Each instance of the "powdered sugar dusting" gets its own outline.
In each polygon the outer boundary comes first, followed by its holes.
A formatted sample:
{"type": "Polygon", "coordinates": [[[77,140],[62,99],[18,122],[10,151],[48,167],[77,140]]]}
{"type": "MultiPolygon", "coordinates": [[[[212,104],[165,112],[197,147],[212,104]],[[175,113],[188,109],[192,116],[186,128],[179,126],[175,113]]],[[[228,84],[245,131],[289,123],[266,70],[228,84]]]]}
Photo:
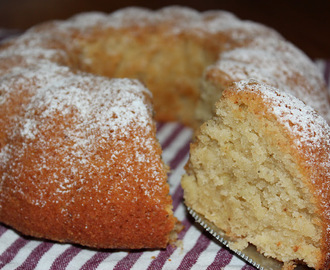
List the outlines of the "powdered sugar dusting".
{"type": "Polygon", "coordinates": [[[98,12],[81,13],[65,21],[56,21],[56,27],[59,32],[77,31],[87,33],[97,28],[98,30],[103,29],[112,28],[116,29],[134,26],[135,27],[143,27],[153,25],[171,25],[166,31],[170,34],[179,34],[183,32],[193,32],[197,35],[202,35],[206,33],[211,33],[216,34],[220,32],[225,33],[233,39],[237,40],[249,38],[256,35],[273,36],[279,37],[279,34],[264,25],[249,21],[242,21],[229,12],[223,11],[212,11],[200,12],[186,7],[176,6],[171,6],[160,9],[156,11],[138,7],[132,7],[124,8],[110,14],[106,14],[98,12]]]}
{"type": "Polygon", "coordinates": [[[64,51],[64,47],[63,40],[52,33],[52,31],[39,33],[40,32],[28,31],[28,32],[18,37],[13,44],[4,50],[0,50],[0,59],[4,59],[1,61],[6,61],[7,58],[11,58],[19,56],[24,58],[25,64],[30,65],[35,64],[35,62],[42,59],[46,59],[54,61],[61,59],[67,58],[67,52],[64,51]]]}
{"type": "MultiPolygon", "coordinates": [[[[264,99],[272,104],[270,109],[273,114],[277,116],[278,120],[299,139],[297,142],[297,146],[306,145],[306,143],[311,146],[319,147],[319,141],[330,135],[330,130],[328,125],[324,119],[316,113],[314,109],[304,103],[304,102],[290,94],[281,92],[276,88],[274,88],[265,84],[259,83],[253,80],[243,80],[234,84],[238,91],[257,91],[261,93],[264,99]]],[[[330,159],[329,164],[330,166],[330,159]]]]}
{"type": "MultiPolygon", "coordinates": [[[[110,130],[118,135],[125,133],[125,128],[134,122],[136,126],[147,127],[151,119],[151,108],[145,107],[145,96],[151,96],[150,92],[138,82],[126,79],[108,80],[101,77],[96,77],[86,74],[80,73],[72,74],[67,67],[61,67],[55,64],[49,63],[46,66],[40,65],[35,69],[27,69],[25,70],[21,68],[13,69],[13,74],[19,73],[24,74],[20,79],[33,80],[36,90],[30,101],[25,108],[26,113],[24,116],[25,120],[21,132],[22,136],[33,137],[33,132],[35,132],[36,125],[33,121],[34,112],[38,109],[38,114],[43,119],[50,117],[55,113],[59,113],[63,115],[68,115],[74,112],[78,115],[82,125],[88,126],[92,129],[99,129],[104,136],[110,130]]],[[[16,90],[7,86],[5,89],[16,90]]]]}
{"type": "Polygon", "coordinates": [[[82,127],[78,127],[79,130],[83,130],[84,126],[93,129],[99,128],[101,136],[107,136],[109,130],[118,134],[124,134],[127,126],[131,124],[134,119],[139,126],[146,126],[150,120],[147,108],[144,106],[143,97],[138,94],[143,89],[136,81],[136,85],[128,80],[117,80],[110,82],[92,79],[87,76],[76,75],[67,82],[65,79],[55,84],[47,85],[43,91],[39,91],[32,99],[26,111],[31,111],[37,106],[46,106],[45,110],[42,111],[41,116],[46,118],[53,114],[56,110],[64,115],[69,115],[75,110],[82,122],[82,127]],[[81,87],[88,85],[93,88],[93,91],[88,92],[81,87]],[[139,117],[138,121],[135,119],[139,117]]]}
{"type": "MultiPolygon", "coordinates": [[[[25,174],[29,175],[30,170],[36,171],[43,175],[48,175],[48,181],[44,179],[42,183],[52,183],[58,187],[53,192],[54,201],[57,194],[63,194],[76,185],[73,179],[79,179],[78,183],[83,184],[92,174],[101,173],[116,167],[123,175],[123,180],[129,176],[137,179],[139,175],[132,166],[148,167],[146,174],[152,175],[155,186],[149,191],[149,196],[160,191],[163,171],[160,156],[156,154],[156,139],[150,135],[154,132],[152,124],[152,108],[148,101],[151,97],[151,93],[138,81],[126,79],[108,79],[83,73],[73,73],[66,67],[61,67],[54,63],[41,61],[32,68],[16,67],[5,78],[0,84],[0,89],[6,89],[6,94],[2,96],[8,103],[17,92],[13,84],[18,83],[11,78],[17,78],[17,74],[22,74],[19,80],[27,85],[32,83],[34,85],[31,96],[23,106],[20,115],[16,115],[10,121],[12,126],[6,135],[9,143],[2,147],[0,153],[0,165],[3,171],[11,171],[12,176],[2,172],[2,181],[6,181],[14,176],[13,181],[26,178],[25,174]],[[27,155],[31,157],[31,162],[35,163],[31,169],[22,163],[27,155]],[[109,153],[110,157],[105,159],[100,156],[110,145],[109,153]],[[57,163],[63,164],[58,167],[51,165],[57,163]],[[119,164],[116,160],[122,160],[119,164]],[[98,167],[95,163],[101,163],[98,167]]],[[[40,193],[34,195],[33,204],[44,206],[44,195],[41,189],[37,189],[40,193]]],[[[24,191],[24,186],[17,185],[17,191],[23,196],[27,196],[24,191]]],[[[142,182],[140,188],[147,190],[142,182]]],[[[113,177],[108,173],[109,178],[113,177]]]]}
{"type": "Polygon", "coordinates": [[[223,53],[215,66],[210,68],[215,68],[222,71],[233,81],[237,81],[249,79],[254,79],[268,84],[272,86],[294,95],[321,113],[326,119],[330,121],[330,108],[327,95],[322,77],[315,65],[300,51],[285,40],[270,38],[266,38],[261,41],[258,39],[246,46],[233,49],[223,53]]]}

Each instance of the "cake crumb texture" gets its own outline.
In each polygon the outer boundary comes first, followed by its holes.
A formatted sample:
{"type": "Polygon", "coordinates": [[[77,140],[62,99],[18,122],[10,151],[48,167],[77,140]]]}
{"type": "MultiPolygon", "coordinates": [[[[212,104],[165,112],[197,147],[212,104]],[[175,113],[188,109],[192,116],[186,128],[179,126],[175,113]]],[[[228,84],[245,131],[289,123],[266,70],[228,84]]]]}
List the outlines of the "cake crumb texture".
{"type": "Polygon", "coordinates": [[[191,146],[191,155],[187,168],[187,174],[183,176],[182,182],[186,204],[204,215],[230,237],[231,247],[242,250],[250,243],[256,246],[264,255],[274,257],[288,264],[301,261],[316,269],[323,269],[329,262],[329,207],[330,128],[323,118],[317,115],[313,109],[291,95],[282,93],[271,87],[252,81],[241,81],[223,92],[223,97],[216,105],[216,113],[214,117],[202,125],[196,139],[191,146]]]}

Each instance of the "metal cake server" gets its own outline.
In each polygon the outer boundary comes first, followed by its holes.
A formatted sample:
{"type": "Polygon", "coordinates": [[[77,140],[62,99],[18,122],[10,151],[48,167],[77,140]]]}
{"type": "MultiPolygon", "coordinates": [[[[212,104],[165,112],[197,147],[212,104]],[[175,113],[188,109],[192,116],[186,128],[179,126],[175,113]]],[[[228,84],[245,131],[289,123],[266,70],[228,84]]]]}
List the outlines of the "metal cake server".
{"type": "MultiPolygon", "coordinates": [[[[266,257],[259,253],[254,246],[250,245],[242,251],[238,250],[234,250],[229,247],[228,239],[222,231],[215,226],[212,222],[208,221],[201,215],[196,213],[194,210],[187,206],[187,209],[190,214],[195,220],[198,223],[217,240],[223,245],[234,253],[241,258],[256,268],[260,270],[281,270],[283,266],[283,263],[271,258],[266,257]]],[[[313,269],[303,265],[298,265],[294,270],[311,270],[313,269]]]]}

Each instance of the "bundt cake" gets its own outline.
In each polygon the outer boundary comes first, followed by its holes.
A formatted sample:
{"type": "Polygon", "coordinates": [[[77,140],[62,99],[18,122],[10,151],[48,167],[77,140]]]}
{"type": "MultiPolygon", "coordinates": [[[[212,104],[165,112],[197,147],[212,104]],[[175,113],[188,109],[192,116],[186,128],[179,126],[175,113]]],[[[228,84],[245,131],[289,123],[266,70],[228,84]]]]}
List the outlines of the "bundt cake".
{"type": "MultiPolygon", "coordinates": [[[[275,31],[258,23],[240,20],[230,13],[223,11],[198,12],[189,8],[177,7],[169,7],[156,11],[139,8],[127,8],[110,14],[88,13],[78,15],[65,21],[53,21],[35,26],[19,37],[4,42],[0,48],[0,175],[1,179],[0,208],[0,221],[26,234],[61,241],[78,243],[87,246],[109,248],[154,248],[166,246],[175,231],[177,222],[171,210],[171,202],[166,181],[166,168],[161,159],[161,149],[155,137],[154,110],[156,121],[179,121],[196,129],[204,122],[212,117],[215,101],[220,98],[224,89],[237,81],[253,79],[294,95],[315,109],[326,121],[330,121],[329,96],[321,76],[314,65],[304,54],[275,31]]],[[[183,180],[187,204],[195,206],[190,200],[195,186],[192,181],[183,180]]],[[[308,210],[313,211],[320,205],[313,202],[308,210]]],[[[318,222],[329,222],[319,216],[318,222]]],[[[190,165],[188,172],[192,173],[194,165],[190,165]]]]}
{"type": "Polygon", "coordinates": [[[190,158],[186,167],[187,173],[182,179],[185,203],[221,229],[229,239],[231,248],[242,250],[252,243],[263,254],[277,259],[288,264],[303,262],[316,269],[329,269],[330,229],[330,191],[330,129],[327,123],[311,108],[295,97],[264,84],[252,80],[237,82],[224,91],[221,99],[216,104],[215,115],[201,126],[190,149],[190,158]]]}

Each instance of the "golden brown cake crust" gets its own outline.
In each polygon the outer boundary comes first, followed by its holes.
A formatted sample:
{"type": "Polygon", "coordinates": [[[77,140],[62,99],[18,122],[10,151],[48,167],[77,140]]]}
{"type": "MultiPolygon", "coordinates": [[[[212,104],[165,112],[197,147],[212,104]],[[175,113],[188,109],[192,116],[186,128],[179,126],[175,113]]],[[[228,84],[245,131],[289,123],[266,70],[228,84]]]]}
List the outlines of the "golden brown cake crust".
{"type": "MultiPolygon", "coordinates": [[[[176,221],[171,211],[171,200],[166,179],[166,168],[160,158],[161,150],[155,138],[155,126],[152,120],[151,95],[140,83],[123,79],[110,81],[84,74],[73,74],[65,68],[48,66],[47,72],[35,74],[29,79],[33,81],[33,97],[25,89],[12,91],[6,97],[6,103],[1,106],[2,120],[8,120],[1,154],[1,205],[0,220],[25,234],[59,241],[72,242],[99,248],[153,248],[166,247],[176,221]],[[22,108],[20,113],[10,111],[11,99],[21,103],[22,108]]],[[[9,82],[8,88],[14,86],[9,82]]]]}

